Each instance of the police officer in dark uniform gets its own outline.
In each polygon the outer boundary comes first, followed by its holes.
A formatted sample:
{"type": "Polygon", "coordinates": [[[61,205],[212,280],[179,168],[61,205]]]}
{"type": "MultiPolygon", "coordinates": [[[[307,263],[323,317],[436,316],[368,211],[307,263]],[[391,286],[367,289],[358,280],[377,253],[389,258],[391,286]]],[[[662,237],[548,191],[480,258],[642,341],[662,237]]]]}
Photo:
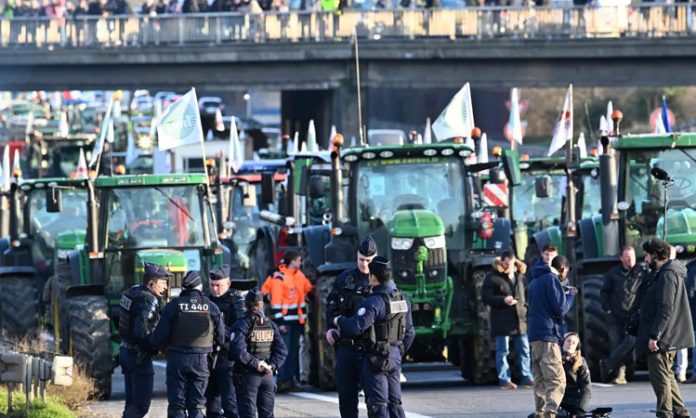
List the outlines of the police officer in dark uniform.
{"type": "Polygon", "coordinates": [[[355,366],[362,363],[365,348],[361,337],[341,336],[332,321],[336,316],[353,316],[370,292],[369,273],[369,264],[376,255],[377,251],[377,246],[374,240],[368,236],[360,244],[357,254],[357,264],[356,268],[344,271],[336,280],[327,300],[326,315],[327,330],[326,335],[327,342],[335,347],[336,356],[335,369],[336,383],[339,400],[339,409],[342,418],[358,418],[358,410],[360,383],[360,367],[355,366]]]}
{"type": "Polygon", "coordinates": [[[391,269],[389,261],[383,257],[375,257],[369,265],[372,292],[361,305],[356,314],[351,317],[337,316],[333,321],[343,336],[356,336],[366,333],[369,341],[368,349],[362,364],[362,373],[361,380],[365,394],[369,418],[405,417],[401,402],[400,372],[402,356],[410,347],[415,337],[409,305],[402,294],[391,280],[391,269]]]}
{"type": "Polygon", "coordinates": [[[237,397],[240,418],[256,418],[258,413],[258,418],[272,418],[274,407],[274,381],[273,377],[284,363],[287,356],[287,350],[277,325],[263,314],[263,298],[261,292],[256,289],[252,289],[246,294],[245,303],[247,312],[244,318],[235,322],[233,329],[233,339],[231,349],[231,354],[235,362],[235,376],[238,388],[237,397]]]}
{"type": "Polygon", "coordinates": [[[234,322],[244,316],[244,298],[239,291],[231,288],[230,269],[229,265],[223,265],[210,271],[209,276],[210,293],[209,298],[219,309],[223,315],[223,320],[225,327],[225,343],[216,355],[215,368],[211,370],[211,374],[206,393],[207,403],[207,418],[232,418],[238,416],[237,403],[234,384],[233,368],[234,362],[229,359],[229,352],[230,338],[234,322]]]}
{"type": "Polygon", "coordinates": [[[153,390],[153,381],[154,371],[151,356],[156,352],[149,343],[149,337],[154,330],[160,318],[159,299],[167,289],[167,282],[172,277],[171,273],[158,265],[150,262],[144,262],[143,284],[134,286],[127,290],[122,296],[120,301],[119,332],[121,343],[119,354],[119,362],[124,375],[126,396],[123,418],[141,418],[147,414],[149,409],[153,390]]]}
{"type": "Polygon", "coordinates": [[[179,296],[168,303],[163,309],[161,319],[152,337],[152,344],[157,347],[167,347],[168,351],[166,385],[167,383],[168,418],[205,418],[206,399],[205,392],[210,374],[208,362],[209,355],[224,344],[225,330],[220,309],[201,293],[203,288],[200,271],[189,271],[182,280],[183,290],[179,296]]]}

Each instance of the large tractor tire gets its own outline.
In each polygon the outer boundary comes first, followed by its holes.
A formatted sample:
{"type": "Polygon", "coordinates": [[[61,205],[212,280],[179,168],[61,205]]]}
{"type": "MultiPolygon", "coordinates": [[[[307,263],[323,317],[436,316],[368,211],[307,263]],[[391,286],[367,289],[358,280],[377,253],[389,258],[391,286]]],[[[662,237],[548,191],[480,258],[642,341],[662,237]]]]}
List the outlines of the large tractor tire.
{"type": "Polygon", "coordinates": [[[92,379],[95,386],[95,398],[106,399],[111,395],[111,380],[114,364],[110,344],[110,320],[108,316],[108,308],[106,299],[102,296],[96,295],[78,296],[68,300],[69,345],[70,349],[69,353],[73,356],[76,363],[84,371],[88,377],[92,379]]]}
{"type": "Polygon", "coordinates": [[[323,390],[332,390],[336,388],[335,377],[335,348],[326,342],[324,329],[326,329],[325,312],[326,301],[335,281],[335,276],[322,275],[317,278],[316,285],[316,298],[311,319],[312,337],[312,355],[313,383],[323,390]]]}
{"type": "Polygon", "coordinates": [[[599,360],[606,358],[610,355],[609,339],[607,331],[607,321],[601,303],[600,292],[604,282],[604,277],[600,275],[591,275],[583,278],[582,287],[582,308],[583,334],[582,338],[583,346],[583,353],[593,375],[599,376],[599,360]]]}
{"type": "Polygon", "coordinates": [[[39,307],[38,294],[34,276],[15,276],[10,275],[0,278],[0,306],[1,310],[0,315],[2,326],[2,332],[9,336],[20,340],[36,332],[38,327],[39,307]]]}
{"type": "Polygon", "coordinates": [[[497,382],[497,376],[495,362],[495,346],[490,331],[490,308],[481,301],[481,291],[486,272],[484,269],[474,270],[473,277],[476,299],[475,304],[477,316],[477,335],[463,339],[460,343],[461,372],[464,377],[474,384],[489,384],[497,382]]]}
{"type": "Polygon", "coordinates": [[[65,353],[69,351],[68,322],[68,308],[65,297],[66,292],[72,281],[70,266],[67,262],[61,262],[56,266],[54,275],[49,278],[44,286],[42,302],[46,307],[46,312],[43,325],[51,331],[54,339],[53,351],[65,353]]]}

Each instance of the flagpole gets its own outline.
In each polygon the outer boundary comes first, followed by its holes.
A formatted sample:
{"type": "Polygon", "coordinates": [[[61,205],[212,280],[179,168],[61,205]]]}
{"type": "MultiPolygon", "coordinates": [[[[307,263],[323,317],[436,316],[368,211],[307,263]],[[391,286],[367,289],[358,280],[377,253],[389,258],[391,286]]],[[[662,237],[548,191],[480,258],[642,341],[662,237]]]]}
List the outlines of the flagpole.
{"type": "Polygon", "coordinates": [[[365,145],[365,140],[362,121],[362,113],[361,90],[360,72],[359,59],[359,50],[357,33],[357,29],[355,27],[353,30],[354,50],[355,56],[356,78],[357,98],[358,113],[359,135],[361,147],[365,145]]]}

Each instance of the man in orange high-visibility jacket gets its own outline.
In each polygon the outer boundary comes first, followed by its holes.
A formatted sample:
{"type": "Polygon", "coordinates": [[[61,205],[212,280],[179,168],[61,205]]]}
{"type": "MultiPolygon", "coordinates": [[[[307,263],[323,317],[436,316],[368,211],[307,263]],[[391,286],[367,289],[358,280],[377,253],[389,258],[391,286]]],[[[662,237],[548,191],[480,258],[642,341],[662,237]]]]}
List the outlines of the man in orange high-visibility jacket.
{"type": "Polygon", "coordinates": [[[270,317],[278,326],[288,351],[288,355],[284,365],[278,370],[278,392],[295,390],[294,376],[298,373],[299,365],[299,339],[304,330],[306,319],[306,305],[305,301],[307,294],[312,290],[312,285],[301,271],[302,257],[299,252],[290,250],[285,253],[282,263],[274,274],[266,279],[261,290],[264,295],[270,295],[270,317]]]}

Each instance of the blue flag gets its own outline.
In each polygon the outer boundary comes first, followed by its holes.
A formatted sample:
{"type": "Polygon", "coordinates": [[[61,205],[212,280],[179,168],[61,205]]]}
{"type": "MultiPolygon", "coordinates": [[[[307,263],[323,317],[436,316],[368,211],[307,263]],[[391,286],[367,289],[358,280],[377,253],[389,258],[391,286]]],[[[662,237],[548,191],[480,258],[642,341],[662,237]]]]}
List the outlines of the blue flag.
{"type": "Polygon", "coordinates": [[[662,107],[661,116],[662,120],[665,130],[666,133],[671,133],[672,131],[670,124],[669,117],[668,108],[666,100],[666,98],[663,94],[662,99],[662,107]]]}

